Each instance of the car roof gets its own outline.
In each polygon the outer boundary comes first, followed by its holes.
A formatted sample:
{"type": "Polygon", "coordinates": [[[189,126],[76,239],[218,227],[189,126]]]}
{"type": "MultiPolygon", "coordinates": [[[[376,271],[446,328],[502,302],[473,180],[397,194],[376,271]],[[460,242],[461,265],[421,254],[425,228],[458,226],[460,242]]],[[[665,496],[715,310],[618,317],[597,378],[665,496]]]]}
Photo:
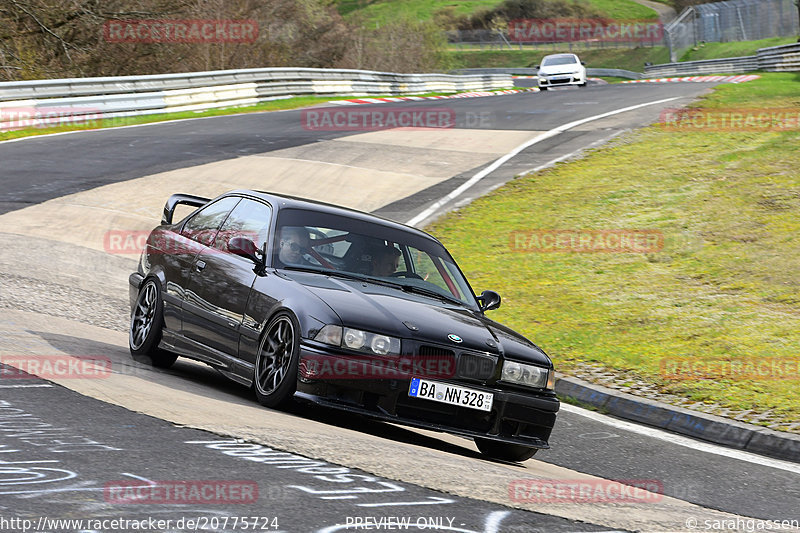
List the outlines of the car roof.
{"type": "Polygon", "coordinates": [[[259,198],[268,202],[277,210],[284,209],[304,209],[352,218],[371,223],[378,223],[395,229],[412,233],[425,238],[431,239],[441,244],[435,237],[419,229],[376,215],[332,204],[294,196],[263,191],[245,190],[234,190],[219,196],[219,198],[226,196],[249,196],[259,198]]]}
{"type": "Polygon", "coordinates": [[[543,57],[542,60],[550,58],[563,57],[573,57],[577,59],[579,57],[575,54],[571,53],[559,53],[557,54],[551,54],[543,57]]]}

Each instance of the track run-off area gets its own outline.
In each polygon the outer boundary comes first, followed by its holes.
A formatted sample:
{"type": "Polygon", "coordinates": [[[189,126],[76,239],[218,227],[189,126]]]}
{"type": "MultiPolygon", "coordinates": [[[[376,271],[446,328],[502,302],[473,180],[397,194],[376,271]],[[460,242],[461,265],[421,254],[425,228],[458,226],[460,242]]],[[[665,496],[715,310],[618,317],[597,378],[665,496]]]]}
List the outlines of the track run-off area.
{"type": "Polygon", "coordinates": [[[468,439],[368,420],[304,405],[280,412],[259,407],[248,390],[230,382],[210,368],[181,358],[169,371],[134,363],[128,352],[128,276],[136,267],[138,253],[110,243],[113,232],[147,232],[159,223],[164,203],[173,192],[212,197],[232,189],[254,189],[296,195],[369,211],[420,227],[440,213],[486,193],[518,175],[574,157],[634,129],[657,121],[662,110],[683,106],[713,87],[713,83],[612,84],[476,98],[401,102],[339,107],[343,112],[383,109],[434,111],[454,118],[454,128],[400,128],[371,131],[310,127],[307,110],[244,114],[35,137],[0,143],[0,356],[101,356],[111,359],[111,371],[97,379],[39,378],[0,380],[0,530],[16,530],[1,520],[25,518],[38,527],[42,518],[86,521],[38,530],[113,531],[110,520],[163,519],[162,531],[192,530],[185,520],[194,519],[197,531],[244,531],[242,517],[258,517],[258,530],[297,532],[379,530],[405,524],[409,530],[480,532],[679,531],[748,531],[767,521],[800,519],[800,465],[740,452],[633,424],[563,404],[548,449],[520,465],[485,460],[468,439]],[[120,502],[109,496],[108,483],[126,481],[146,487],[165,480],[235,480],[257,488],[257,497],[228,503],[120,502]],[[633,481],[659,490],[634,500],[537,501],[522,489],[532,480],[542,483],[581,483],[610,492],[608,480],[633,481]]]}

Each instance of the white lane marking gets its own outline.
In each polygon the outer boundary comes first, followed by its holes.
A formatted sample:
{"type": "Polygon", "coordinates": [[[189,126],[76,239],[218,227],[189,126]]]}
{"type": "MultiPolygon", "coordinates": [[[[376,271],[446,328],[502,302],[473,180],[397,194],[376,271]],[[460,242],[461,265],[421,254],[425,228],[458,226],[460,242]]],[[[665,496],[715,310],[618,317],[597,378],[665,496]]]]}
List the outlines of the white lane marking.
{"type": "Polygon", "coordinates": [[[28,384],[24,385],[20,384],[18,385],[0,385],[0,388],[42,388],[53,387],[53,385],[49,384],[28,384]]]}
{"type": "Polygon", "coordinates": [[[790,472],[800,474],[800,464],[764,457],[753,453],[724,447],[668,432],[660,429],[639,425],[634,423],[620,420],[568,404],[562,403],[560,409],[619,429],[628,431],[681,446],[704,452],[790,472]]]}
{"type": "MultiPolygon", "coordinates": [[[[2,144],[60,136],[84,133],[109,131],[161,125],[190,121],[197,121],[218,118],[228,118],[270,113],[277,113],[307,109],[303,108],[257,111],[246,112],[246,111],[229,114],[200,117],[192,117],[151,122],[127,125],[115,126],[111,126],[103,128],[84,129],[46,134],[38,135],[33,135],[0,141],[0,144],[2,144]]],[[[138,116],[153,116],[158,114],[152,115],[135,115],[138,116]]]]}
{"type": "Polygon", "coordinates": [[[508,511],[495,511],[490,514],[487,518],[485,526],[485,533],[498,533],[500,524],[504,518],[511,513],[508,511]]]}
{"type": "Polygon", "coordinates": [[[460,195],[525,149],[549,138],[586,123],[618,114],[648,106],[676,100],[682,97],[672,97],[618,109],[565,124],[538,135],[515,148],[507,154],[497,159],[490,165],[477,173],[470,179],[416,216],[409,220],[406,224],[410,226],[414,226],[431,216],[440,208],[460,195]]]}
{"type": "Polygon", "coordinates": [[[560,162],[568,159],[584,151],[589,150],[599,145],[603,144],[629,130],[627,129],[620,130],[608,136],[593,142],[586,146],[575,150],[569,153],[549,161],[543,164],[520,173],[520,175],[523,175],[537,172],[546,168],[548,168],[560,162]]]}
{"type": "MultiPolygon", "coordinates": [[[[579,148],[563,156],[556,158],[534,168],[527,170],[517,175],[519,176],[536,172],[554,165],[557,163],[570,158],[575,155],[583,151],[591,149],[598,145],[602,144],[630,130],[626,128],[604,138],[593,142],[585,147],[579,148]]],[[[458,201],[455,205],[455,207],[459,208],[470,203],[475,199],[471,196],[467,196],[458,201]]],[[[498,183],[489,188],[485,194],[487,194],[495,190],[503,185],[503,183],[498,183]]]]}
{"type": "Polygon", "coordinates": [[[151,126],[178,122],[202,120],[213,118],[236,116],[259,113],[258,111],[253,113],[245,113],[205,117],[195,117],[180,119],[175,119],[145,123],[101,128],[85,129],[38,135],[33,135],[6,140],[0,141],[0,144],[18,142],[35,139],[42,139],[52,137],[75,134],[81,133],[107,131],[135,128],[147,126],[151,126]]]}

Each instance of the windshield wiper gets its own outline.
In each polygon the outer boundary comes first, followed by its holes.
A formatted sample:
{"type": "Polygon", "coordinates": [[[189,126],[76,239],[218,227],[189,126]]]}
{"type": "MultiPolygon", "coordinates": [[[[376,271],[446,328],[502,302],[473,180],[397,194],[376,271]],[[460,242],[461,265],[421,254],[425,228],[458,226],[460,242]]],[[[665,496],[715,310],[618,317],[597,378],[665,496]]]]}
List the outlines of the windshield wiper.
{"type": "Polygon", "coordinates": [[[449,303],[454,303],[462,306],[466,303],[455,297],[446,295],[433,290],[424,288],[416,285],[405,284],[385,279],[379,278],[343,271],[330,270],[322,268],[292,265],[283,267],[288,270],[317,273],[329,276],[338,277],[357,281],[373,283],[399,289],[405,292],[410,292],[436,298],[449,303]]]}
{"type": "Polygon", "coordinates": [[[415,285],[405,284],[400,285],[405,292],[411,292],[433,297],[440,299],[444,301],[458,304],[462,306],[466,304],[462,301],[454,297],[445,295],[441,293],[415,285]]]}
{"type": "Polygon", "coordinates": [[[286,265],[279,268],[284,270],[288,270],[304,272],[321,273],[325,273],[330,272],[321,267],[306,266],[290,265],[286,265]]]}
{"type": "Polygon", "coordinates": [[[354,280],[363,281],[388,286],[395,288],[401,289],[405,286],[403,284],[380,278],[340,271],[326,271],[327,274],[354,280]]]}
{"type": "Polygon", "coordinates": [[[392,281],[344,271],[331,270],[323,268],[300,266],[293,266],[285,266],[284,269],[298,271],[318,273],[323,275],[343,278],[351,280],[380,284],[400,289],[406,287],[402,284],[392,281]]]}

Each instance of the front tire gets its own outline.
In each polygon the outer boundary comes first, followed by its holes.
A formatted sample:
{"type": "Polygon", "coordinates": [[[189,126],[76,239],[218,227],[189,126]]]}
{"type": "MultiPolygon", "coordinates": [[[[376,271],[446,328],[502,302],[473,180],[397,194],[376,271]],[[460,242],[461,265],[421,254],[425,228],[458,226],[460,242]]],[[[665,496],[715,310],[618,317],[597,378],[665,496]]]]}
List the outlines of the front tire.
{"type": "Polygon", "coordinates": [[[131,324],[129,330],[129,348],[133,359],[160,368],[168,368],[176,361],[177,355],[164,351],[158,347],[161,340],[164,323],[163,314],[163,303],[160,286],[156,279],[148,278],[141,287],[131,317],[131,324]]]}
{"type": "Polygon", "coordinates": [[[291,403],[296,387],[299,356],[299,327],[296,320],[290,313],[282,312],[272,318],[265,330],[255,362],[253,381],[253,389],[259,404],[271,408],[284,407],[291,403]]]}
{"type": "Polygon", "coordinates": [[[485,455],[495,459],[513,462],[521,462],[531,458],[535,455],[538,449],[516,444],[511,444],[483,438],[475,437],[474,440],[480,452],[485,455]]]}

